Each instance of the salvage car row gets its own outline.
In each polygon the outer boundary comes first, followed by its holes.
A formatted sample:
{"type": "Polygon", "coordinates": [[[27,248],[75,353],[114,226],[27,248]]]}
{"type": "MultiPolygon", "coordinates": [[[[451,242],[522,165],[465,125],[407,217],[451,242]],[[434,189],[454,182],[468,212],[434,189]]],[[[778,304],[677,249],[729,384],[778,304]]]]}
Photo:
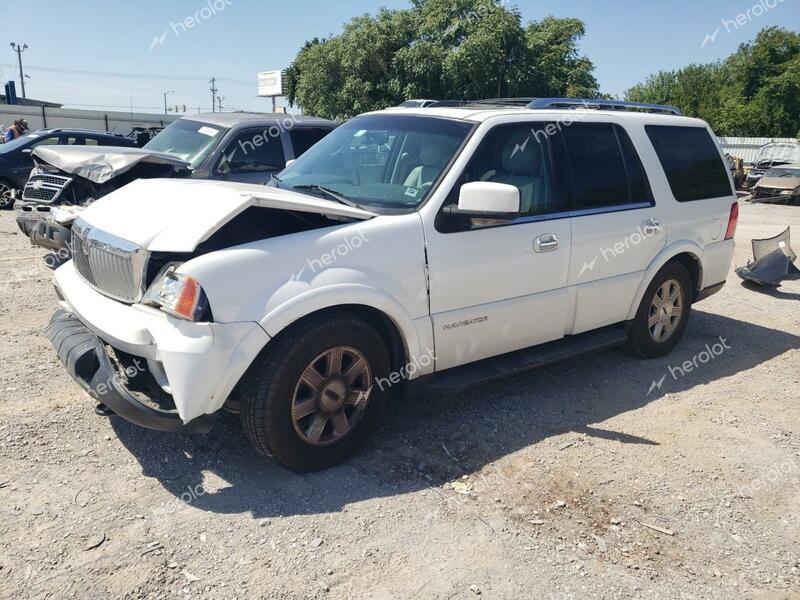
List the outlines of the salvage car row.
{"type": "Polygon", "coordinates": [[[389,109],[357,117],[339,126],[317,119],[300,119],[289,129],[262,115],[223,114],[178,120],[141,150],[109,148],[36,149],[37,166],[18,207],[69,199],[58,228],[29,221],[55,244],[69,244],[73,258],[54,272],[59,306],[46,332],[71,377],[100,403],[98,412],[161,431],[207,432],[222,410],[239,413],[244,432],[259,452],[298,472],[329,467],[358,450],[373,429],[389,397],[414,379],[439,392],[455,392],[571,356],[622,345],[644,359],[664,356],[678,344],[688,324],[692,305],[721,289],[730,270],[739,211],[732,180],[719,144],[706,124],[668,106],[570,99],[519,99],[389,109]],[[569,128],[559,126],[573,109],[585,112],[569,128]]]}

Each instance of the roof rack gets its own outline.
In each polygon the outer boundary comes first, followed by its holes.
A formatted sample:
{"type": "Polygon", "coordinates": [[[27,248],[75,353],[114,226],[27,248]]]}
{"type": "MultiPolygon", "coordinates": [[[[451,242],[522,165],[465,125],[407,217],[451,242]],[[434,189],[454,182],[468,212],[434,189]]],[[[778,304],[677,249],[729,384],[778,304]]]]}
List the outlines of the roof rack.
{"type": "Polygon", "coordinates": [[[488,99],[468,100],[447,100],[437,101],[428,106],[433,108],[454,107],[474,106],[483,107],[516,107],[525,108],[536,98],[486,98],[488,99]]]}
{"type": "Polygon", "coordinates": [[[539,109],[564,108],[568,109],[583,108],[599,110],[609,110],[638,111],[683,116],[683,112],[674,106],[646,103],[632,102],[615,100],[568,98],[541,98],[533,100],[527,104],[527,108],[534,109],[539,109]]]}

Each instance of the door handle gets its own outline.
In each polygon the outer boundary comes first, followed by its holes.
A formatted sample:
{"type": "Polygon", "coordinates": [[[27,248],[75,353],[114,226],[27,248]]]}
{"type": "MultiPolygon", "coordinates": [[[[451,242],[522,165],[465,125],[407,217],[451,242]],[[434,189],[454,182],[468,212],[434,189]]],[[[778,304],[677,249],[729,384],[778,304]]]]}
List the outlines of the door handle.
{"type": "Polygon", "coordinates": [[[658,220],[653,218],[646,221],[642,224],[642,228],[643,232],[646,236],[651,236],[656,234],[660,232],[662,228],[658,220]]]}
{"type": "Polygon", "coordinates": [[[559,241],[557,236],[553,234],[546,234],[538,237],[534,242],[534,251],[538,253],[545,253],[557,250],[559,246],[559,241]]]}

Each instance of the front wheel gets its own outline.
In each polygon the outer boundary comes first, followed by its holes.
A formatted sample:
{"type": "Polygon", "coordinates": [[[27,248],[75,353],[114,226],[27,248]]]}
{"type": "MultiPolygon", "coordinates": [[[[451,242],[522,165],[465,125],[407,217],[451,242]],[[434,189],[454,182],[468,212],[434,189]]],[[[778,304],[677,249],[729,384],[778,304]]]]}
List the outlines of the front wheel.
{"type": "Polygon", "coordinates": [[[14,203],[14,198],[12,198],[10,194],[13,188],[7,183],[1,180],[0,181],[0,210],[12,208],[14,203]]]}
{"type": "Polygon", "coordinates": [[[327,468],[345,459],[363,445],[381,413],[389,391],[375,383],[389,378],[390,360],[381,336],[371,325],[360,319],[346,316],[321,315],[300,323],[274,339],[249,369],[239,388],[241,401],[241,421],[247,437],[261,454],[275,458],[280,464],[294,471],[305,472],[327,468]]]}
{"type": "Polygon", "coordinates": [[[628,349],[639,356],[647,358],[659,358],[671,352],[683,336],[687,325],[691,309],[692,295],[692,280],[686,267],[678,262],[670,262],[658,272],[645,293],[628,335],[628,349]]]}

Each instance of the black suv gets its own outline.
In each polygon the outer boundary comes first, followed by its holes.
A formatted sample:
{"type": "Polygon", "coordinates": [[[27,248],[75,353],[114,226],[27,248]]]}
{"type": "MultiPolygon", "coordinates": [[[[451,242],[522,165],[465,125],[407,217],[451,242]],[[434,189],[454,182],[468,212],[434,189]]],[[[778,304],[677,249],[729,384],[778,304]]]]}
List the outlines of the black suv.
{"type": "Polygon", "coordinates": [[[25,134],[14,140],[0,145],[0,209],[12,208],[14,201],[9,192],[15,189],[22,189],[25,185],[34,166],[31,155],[34,148],[45,145],[58,146],[84,145],[89,146],[114,146],[135,147],[135,141],[120,134],[84,129],[60,129],[42,129],[25,134]]]}

